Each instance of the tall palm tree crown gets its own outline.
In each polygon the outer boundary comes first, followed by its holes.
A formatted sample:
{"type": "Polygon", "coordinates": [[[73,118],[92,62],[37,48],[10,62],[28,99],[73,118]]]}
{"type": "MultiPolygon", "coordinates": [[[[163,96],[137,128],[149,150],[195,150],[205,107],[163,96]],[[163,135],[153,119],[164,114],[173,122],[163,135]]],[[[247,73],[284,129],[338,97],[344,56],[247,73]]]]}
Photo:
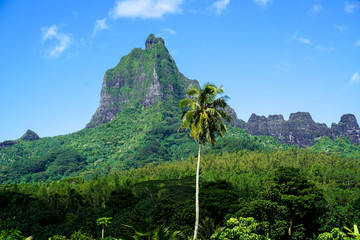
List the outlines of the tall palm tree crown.
{"type": "Polygon", "coordinates": [[[231,117],[225,110],[227,105],[225,97],[218,97],[224,92],[224,88],[222,86],[218,87],[209,83],[203,86],[203,90],[192,86],[188,91],[187,94],[190,98],[183,99],[179,102],[179,106],[181,109],[185,107],[189,108],[182,112],[182,124],[179,128],[190,128],[191,130],[190,135],[201,144],[208,142],[213,145],[216,143],[216,134],[218,134],[222,137],[227,131],[226,127],[223,121],[231,122],[231,117]]]}

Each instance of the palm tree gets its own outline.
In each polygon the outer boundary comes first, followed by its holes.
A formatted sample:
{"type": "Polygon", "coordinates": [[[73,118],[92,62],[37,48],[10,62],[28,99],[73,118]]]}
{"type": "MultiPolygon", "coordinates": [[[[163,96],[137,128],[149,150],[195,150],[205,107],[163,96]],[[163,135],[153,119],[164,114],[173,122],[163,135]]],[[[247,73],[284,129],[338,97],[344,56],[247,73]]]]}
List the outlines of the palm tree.
{"type": "Polygon", "coordinates": [[[196,192],[195,199],[196,211],[194,235],[194,239],[196,239],[198,230],[199,220],[199,173],[201,153],[201,146],[208,142],[212,145],[214,145],[216,141],[216,136],[217,134],[224,138],[223,133],[227,133],[227,129],[223,121],[231,122],[231,117],[225,110],[227,105],[225,97],[219,97],[224,91],[223,87],[218,87],[210,83],[203,85],[203,89],[195,87],[191,87],[186,94],[191,98],[182,99],[179,103],[180,109],[186,108],[183,112],[181,117],[182,119],[182,123],[179,129],[184,128],[191,128],[190,135],[199,144],[196,178],[196,192]]]}
{"type": "Polygon", "coordinates": [[[105,227],[106,227],[111,224],[111,222],[112,218],[110,217],[101,217],[103,218],[98,218],[96,221],[97,225],[102,227],[102,239],[104,239],[104,231],[105,227]]]}

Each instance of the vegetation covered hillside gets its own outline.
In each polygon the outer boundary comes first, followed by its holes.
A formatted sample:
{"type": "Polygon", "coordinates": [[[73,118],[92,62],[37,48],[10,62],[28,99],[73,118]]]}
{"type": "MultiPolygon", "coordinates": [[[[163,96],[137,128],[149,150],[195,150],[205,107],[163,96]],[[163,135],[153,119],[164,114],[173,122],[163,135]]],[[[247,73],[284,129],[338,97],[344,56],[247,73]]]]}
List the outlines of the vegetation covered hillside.
{"type": "MultiPolygon", "coordinates": [[[[175,101],[160,102],[156,106],[145,108],[139,105],[124,109],[115,119],[107,123],[91,128],[87,128],[68,135],[44,138],[32,142],[19,140],[14,146],[0,148],[0,183],[11,183],[49,181],[57,180],[68,177],[82,176],[88,179],[95,176],[140,167],[150,162],[157,163],[185,159],[191,154],[197,154],[197,144],[190,138],[189,133],[184,130],[177,132],[180,125],[180,111],[175,101]]],[[[287,147],[268,137],[257,137],[249,135],[243,130],[229,126],[229,134],[213,148],[207,146],[203,151],[218,153],[224,151],[234,152],[245,149],[252,150],[268,150],[287,147]]]]}

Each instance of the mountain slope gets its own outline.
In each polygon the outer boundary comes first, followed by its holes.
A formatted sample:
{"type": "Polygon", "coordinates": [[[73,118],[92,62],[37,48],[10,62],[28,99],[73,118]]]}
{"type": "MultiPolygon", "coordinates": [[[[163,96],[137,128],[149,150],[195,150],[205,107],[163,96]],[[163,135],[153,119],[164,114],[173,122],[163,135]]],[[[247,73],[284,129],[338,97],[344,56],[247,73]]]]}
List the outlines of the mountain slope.
{"type": "MultiPolygon", "coordinates": [[[[44,138],[34,141],[27,141],[19,140],[13,147],[0,148],[0,183],[25,182],[51,181],[69,177],[81,176],[86,178],[143,166],[149,163],[155,163],[182,160],[193,154],[197,154],[197,144],[190,137],[188,131],[177,132],[180,125],[180,111],[177,106],[177,101],[170,100],[166,102],[160,100],[156,105],[146,108],[139,105],[124,108],[115,119],[92,128],[87,128],[68,135],[44,138]]],[[[224,140],[220,139],[214,149],[209,145],[203,148],[204,153],[212,153],[217,154],[225,151],[230,152],[245,150],[253,150],[264,151],[282,148],[288,148],[269,137],[263,136],[259,137],[250,135],[244,130],[229,126],[229,132],[224,140]]]]}

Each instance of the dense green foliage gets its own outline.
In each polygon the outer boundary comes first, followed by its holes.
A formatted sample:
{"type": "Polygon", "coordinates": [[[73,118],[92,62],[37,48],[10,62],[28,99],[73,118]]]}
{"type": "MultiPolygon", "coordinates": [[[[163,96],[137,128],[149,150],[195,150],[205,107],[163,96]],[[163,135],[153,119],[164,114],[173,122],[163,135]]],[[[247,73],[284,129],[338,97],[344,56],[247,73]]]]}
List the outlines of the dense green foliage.
{"type": "MultiPolygon", "coordinates": [[[[200,189],[200,218],[210,217],[215,221],[209,229],[215,230],[217,225],[225,226],[227,220],[233,217],[253,217],[258,224],[256,234],[274,239],[307,239],[314,238],[323,232],[330,232],[333,228],[347,226],[360,222],[360,168],[358,158],[346,157],[342,155],[317,152],[310,149],[301,149],[292,148],[281,150],[240,150],[230,153],[226,152],[220,153],[209,151],[202,159],[200,189]]],[[[46,239],[55,235],[70,237],[78,231],[98,239],[101,235],[101,227],[96,225],[96,220],[105,216],[112,217],[111,223],[106,229],[106,236],[112,236],[117,238],[130,239],[135,233],[125,225],[135,227],[139,233],[149,234],[160,226],[165,225],[169,232],[181,231],[184,236],[191,236],[194,219],[194,186],[196,166],[196,157],[190,157],[181,161],[151,163],[137,169],[116,172],[89,180],[81,178],[73,178],[47,183],[35,183],[2,185],[0,192],[0,217],[3,221],[2,229],[19,229],[26,237],[31,235],[38,239],[46,239]]]]}
{"type": "Polygon", "coordinates": [[[240,217],[239,219],[235,218],[232,218],[226,222],[226,228],[219,231],[211,236],[211,240],[266,240],[269,239],[265,237],[257,234],[256,231],[258,226],[258,222],[257,224],[252,217],[244,218],[240,217]]]}

